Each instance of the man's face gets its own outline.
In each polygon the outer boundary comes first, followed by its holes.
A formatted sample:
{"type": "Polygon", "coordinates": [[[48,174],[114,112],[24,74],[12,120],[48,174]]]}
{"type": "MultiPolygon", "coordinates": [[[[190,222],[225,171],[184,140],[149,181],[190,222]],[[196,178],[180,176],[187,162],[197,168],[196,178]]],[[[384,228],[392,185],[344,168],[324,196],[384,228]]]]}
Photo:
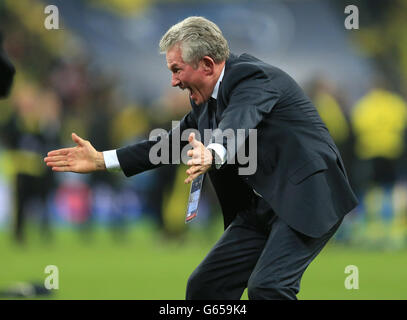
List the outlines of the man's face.
{"type": "Polygon", "coordinates": [[[188,88],[190,98],[198,105],[208,100],[213,91],[213,87],[210,76],[208,74],[205,70],[203,63],[200,62],[196,68],[183,61],[180,46],[174,46],[166,52],[167,65],[172,74],[172,79],[171,83],[173,87],[178,87],[183,90],[188,88]]]}

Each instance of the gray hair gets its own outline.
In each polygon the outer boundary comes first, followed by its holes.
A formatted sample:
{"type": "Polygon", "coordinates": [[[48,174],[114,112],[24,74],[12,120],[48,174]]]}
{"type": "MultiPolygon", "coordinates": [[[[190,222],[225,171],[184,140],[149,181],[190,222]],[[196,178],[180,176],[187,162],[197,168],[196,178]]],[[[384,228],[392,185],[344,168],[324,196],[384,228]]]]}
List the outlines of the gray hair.
{"type": "Polygon", "coordinates": [[[229,49],[228,44],[221,31],[217,25],[203,17],[192,16],[172,26],[165,34],[162,38],[159,45],[161,53],[165,53],[176,45],[180,46],[183,60],[188,64],[195,65],[205,56],[209,56],[217,63],[227,60],[229,57],[229,49]]]}

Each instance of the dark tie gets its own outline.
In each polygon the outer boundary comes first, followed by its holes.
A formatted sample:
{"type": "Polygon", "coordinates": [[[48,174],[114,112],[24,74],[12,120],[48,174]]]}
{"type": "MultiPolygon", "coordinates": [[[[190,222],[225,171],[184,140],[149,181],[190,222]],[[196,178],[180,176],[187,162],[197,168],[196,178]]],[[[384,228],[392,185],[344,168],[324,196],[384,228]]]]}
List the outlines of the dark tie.
{"type": "Polygon", "coordinates": [[[216,116],[217,100],[211,97],[208,102],[208,109],[209,121],[209,125],[210,129],[215,129],[219,126],[217,126],[216,116]]]}

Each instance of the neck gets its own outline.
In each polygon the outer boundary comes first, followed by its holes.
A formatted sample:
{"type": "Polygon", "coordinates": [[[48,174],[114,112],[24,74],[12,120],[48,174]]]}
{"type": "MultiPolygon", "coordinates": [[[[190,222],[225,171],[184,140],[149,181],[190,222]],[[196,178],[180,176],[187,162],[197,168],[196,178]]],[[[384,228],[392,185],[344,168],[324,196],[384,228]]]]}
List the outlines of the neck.
{"type": "Polygon", "coordinates": [[[222,61],[221,63],[215,64],[213,76],[211,86],[212,84],[212,91],[213,91],[220,76],[222,72],[223,68],[225,65],[225,61],[222,61]]]}
{"type": "Polygon", "coordinates": [[[220,76],[224,66],[225,66],[225,61],[223,61],[218,64],[215,64],[215,72],[214,70],[215,83],[215,85],[220,76]]]}

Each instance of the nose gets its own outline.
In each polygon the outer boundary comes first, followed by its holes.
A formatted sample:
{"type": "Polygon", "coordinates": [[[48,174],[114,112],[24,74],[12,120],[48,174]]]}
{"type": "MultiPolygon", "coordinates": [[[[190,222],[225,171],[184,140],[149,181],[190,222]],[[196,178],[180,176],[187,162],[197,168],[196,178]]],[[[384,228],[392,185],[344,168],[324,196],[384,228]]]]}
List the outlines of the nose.
{"type": "Polygon", "coordinates": [[[177,75],[173,73],[172,76],[171,85],[174,87],[178,86],[180,84],[180,80],[175,76],[177,75]]]}

